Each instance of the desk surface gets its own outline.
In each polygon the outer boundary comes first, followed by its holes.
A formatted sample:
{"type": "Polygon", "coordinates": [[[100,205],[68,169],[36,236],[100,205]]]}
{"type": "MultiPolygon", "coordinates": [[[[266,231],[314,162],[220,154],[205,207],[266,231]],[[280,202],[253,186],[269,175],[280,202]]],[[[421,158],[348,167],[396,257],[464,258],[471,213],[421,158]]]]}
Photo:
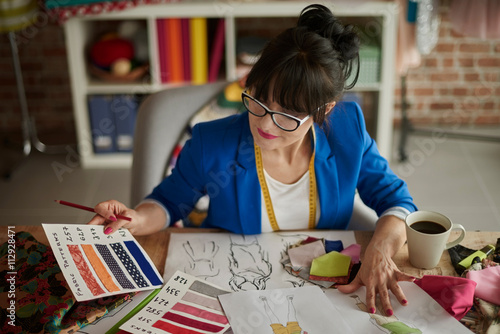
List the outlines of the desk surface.
{"type": "MultiPolygon", "coordinates": [[[[147,236],[140,236],[136,238],[148,254],[161,274],[163,274],[168,248],[170,233],[216,232],[221,232],[216,230],[189,228],[184,229],[170,228],[163,231],[147,236]]],[[[403,271],[416,277],[427,275],[438,275],[455,276],[456,274],[451,264],[448,252],[444,252],[437,267],[429,270],[423,270],[415,268],[409,263],[407,246],[405,245],[393,258],[397,266],[403,271]]],[[[460,245],[474,249],[480,249],[487,244],[491,244],[495,245],[497,238],[500,238],[500,232],[467,231],[466,236],[460,245]]],[[[15,233],[23,231],[31,233],[37,240],[48,245],[48,241],[42,226],[15,226],[9,230],[15,233]]],[[[356,242],[362,246],[362,258],[363,256],[363,251],[374,233],[370,231],[354,231],[356,242]]],[[[4,243],[8,237],[8,227],[2,226],[0,229],[0,243],[4,243]]],[[[449,238],[453,240],[457,236],[453,234],[449,238]]]]}

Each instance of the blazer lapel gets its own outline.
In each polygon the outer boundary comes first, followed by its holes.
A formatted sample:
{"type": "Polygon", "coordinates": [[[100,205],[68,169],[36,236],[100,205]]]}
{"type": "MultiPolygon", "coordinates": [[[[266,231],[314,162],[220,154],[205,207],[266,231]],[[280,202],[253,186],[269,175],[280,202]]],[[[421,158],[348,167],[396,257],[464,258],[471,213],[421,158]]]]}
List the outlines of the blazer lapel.
{"type": "Polygon", "coordinates": [[[238,149],[236,169],[236,202],[238,206],[241,228],[243,234],[257,234],[261,232],[261,198],[260,194],[261,190],[256,171],[254,147],[254,141],[247,121],[243,128],[238,149]]]}
{"type": "Polygon", "coordinates": [[[320,201],[320,210],[321,214],[318,223],[317,228],[330,228],[333,226],[337,216],[339,207],[339,184],[337,168],[337,164],[334,153],[331,148],[326,137],[324,130],[320,129],[316,123],[315,126],[316,139],[315,146],[315,170],[318,193],[320,201]]]}

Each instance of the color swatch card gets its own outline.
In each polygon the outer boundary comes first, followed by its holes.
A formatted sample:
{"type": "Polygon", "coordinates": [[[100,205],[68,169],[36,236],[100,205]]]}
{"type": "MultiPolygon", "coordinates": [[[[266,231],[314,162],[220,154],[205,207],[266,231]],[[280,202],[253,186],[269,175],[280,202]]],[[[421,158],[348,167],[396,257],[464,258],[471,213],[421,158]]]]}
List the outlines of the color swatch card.
{"type": "Polygon", "coordinates": [[[205,281],[177,270],[158,294],[139,312],[119,328],[125,331],[132,333],[164,334],[171,333],[198,334],[210,334],[225,333],[230,326],[217,296],[229,293],[205,281]]]}
{"type": "Polygon", "coordinates": [[[143,290],[149,290],[161,287],[163,280],[150,258],[127,229],[121,229],[110,235],[105,235],[102,226],[67,224],[42,224],[57,261],[65,278],[77,301],[83,301],[113,295],[143,290]]]}

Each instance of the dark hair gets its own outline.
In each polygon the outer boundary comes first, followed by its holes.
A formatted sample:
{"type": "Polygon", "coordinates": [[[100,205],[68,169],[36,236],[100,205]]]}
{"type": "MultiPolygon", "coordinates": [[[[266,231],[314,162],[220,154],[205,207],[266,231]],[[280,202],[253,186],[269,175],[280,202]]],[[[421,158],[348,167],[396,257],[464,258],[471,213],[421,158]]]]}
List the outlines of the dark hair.
{"type": "Polygon", "coordinates": [[[341,95],[344,89],[351,89],[357,81],[359,70],[359,48],[360,40],[352,26],[344,26],[326,6],[316,4],[310,5],[303,9],[295,27],[286,30],[270,41],[261,52],[260,57],[251,70],[247,78],[247,87],[251,88],[254,97],[262,101],[267,101],[270,97],[285,109],[293,110],[302,114],[312,114],[315,122],[322,124],[325,117],[325,105],[329,102],[337,100],[341,95]],[[353,81],[347,85],[346,80],[350,77],[352,70],[356,71],[353,81]]]}

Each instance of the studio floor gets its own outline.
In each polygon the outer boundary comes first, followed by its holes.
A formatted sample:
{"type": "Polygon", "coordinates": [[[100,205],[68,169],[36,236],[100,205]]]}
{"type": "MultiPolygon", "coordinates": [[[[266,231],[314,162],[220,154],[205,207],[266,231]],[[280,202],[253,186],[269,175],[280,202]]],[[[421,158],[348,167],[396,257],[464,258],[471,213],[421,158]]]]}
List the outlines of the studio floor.
{"type": "MultiPolygon", "coordinates": [[[[393,170],[408,183],[409,188],[419,209],[437,211],[449,216],[453,222],[461,224],[468,230],[500,231],[500,143],[454,139],[443,136],[424,136],[410,135],[406,151],[408,158],[404,164],[398,161],[397,145],[399,134],[394,135],[394,153],[390,163],[393,170]]],[[[107,199],[116,199],[125,203],[129,202],[131,169],[82,169],[74,159],[67,154],[53,155],[43,154],[35,151],[18,166],[8,179],[1,179],[0,184],[0,225],[37,225],[43,223],[85,223],[92,217],[92,213],[63,206],[53,202],[59,199],[90,206],[107,199]],[[63,171],[59,170],[60,165],[68,167],[63,171]]],[[[500,126],[470,130],[481,134],[500,135],[500,126]]]]}

